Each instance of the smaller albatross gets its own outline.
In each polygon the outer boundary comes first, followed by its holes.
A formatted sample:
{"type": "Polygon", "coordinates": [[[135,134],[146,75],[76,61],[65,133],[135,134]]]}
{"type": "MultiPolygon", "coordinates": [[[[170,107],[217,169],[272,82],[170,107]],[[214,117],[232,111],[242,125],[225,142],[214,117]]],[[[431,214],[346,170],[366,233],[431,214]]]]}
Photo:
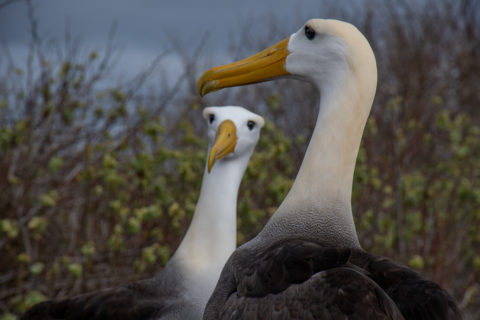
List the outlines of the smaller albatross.
{"type": "Polygon", "coordinates": [[[199,80],[198,89],[201,95],[227,87],[249,84],[289,76],[312,82],[320,92],[319,110],[315,127],[298,174],[289,193],[263,229],[255,238],[238,248],[226,263],[214,292],[206,307],[203,319],[457,319],[461,317],[454,300],[437,284],[422,277],[414,271],[387,258],[370,254],[362,250],[356,233],[351,206],[352,182],[356,159],[363,131],[376,92],[377,70],[374,54],[366,38],[351,24],[336,20],[312,19],[288,38],[246,59],[206,71],[199,80]]]}
{"type": "Polygon", "coordinates": [[[201,319],[206,304],[217,282],[224,264],[236,246],[236,210],[238,189],[251,155],[258,141],[264,122],[262,117],[241,107],[233,106],[204,108],[203,115],[208,124],[208,133],[209,149],[200,193],[192,221],[184,238],[173,256],[162,271],[156,277],[118,287],[86,294],[61,301],[48,301],[35,305],[22,316],[22,320],[61,319],[93,319],[112,320],[133,319],[137,320],[176,319],[201,319]]]}

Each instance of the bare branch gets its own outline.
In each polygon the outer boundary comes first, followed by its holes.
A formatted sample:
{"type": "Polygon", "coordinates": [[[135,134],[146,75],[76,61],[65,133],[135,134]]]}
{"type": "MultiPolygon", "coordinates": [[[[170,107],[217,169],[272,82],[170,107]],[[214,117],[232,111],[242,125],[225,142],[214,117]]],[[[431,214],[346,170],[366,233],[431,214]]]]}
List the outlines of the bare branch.
{"type": "Polygon", "coordinates": [[[23,1],[21,0],[4,0],[0,1],[0,10],[1,10],[10,5],[13,3],[23,1]]]}

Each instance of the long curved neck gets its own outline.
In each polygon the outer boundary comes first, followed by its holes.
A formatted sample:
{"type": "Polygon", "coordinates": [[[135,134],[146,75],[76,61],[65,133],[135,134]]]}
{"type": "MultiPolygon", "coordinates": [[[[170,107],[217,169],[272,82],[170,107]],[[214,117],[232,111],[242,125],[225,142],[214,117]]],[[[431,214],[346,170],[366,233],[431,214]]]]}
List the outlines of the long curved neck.
{"type": "Polygon", "coordinates": [[[360,80],[349,73],[346,77],[333,78],[330,83],[325,81],[317,83],[321,97],[316,125],[301,166],[291,189],[282,203],[262,232],[259,238],[286,237],[296,236],[323,243],[327,245],[360,247],[354,224],[351,207],[351,197],[354,169],[363,131],[373,100],[376,82],[376,72],[374,80],[366,83],[372,87],[363,88],[360,80]]]}
{"type": "Polygon", "coordinates": [[[241,155],[239,158],[233,159],[225,158],[217,162],[209,174],[205,168],[199,199],[196,206],[192,221],[185,236],[175,254],[172,260],[181,261],[183,266],[200,272],[206,270],[215,273],[218,265],[218,275],[226,261],[236,247],[236,213],[238,188],[252,152],[241,155]]]}

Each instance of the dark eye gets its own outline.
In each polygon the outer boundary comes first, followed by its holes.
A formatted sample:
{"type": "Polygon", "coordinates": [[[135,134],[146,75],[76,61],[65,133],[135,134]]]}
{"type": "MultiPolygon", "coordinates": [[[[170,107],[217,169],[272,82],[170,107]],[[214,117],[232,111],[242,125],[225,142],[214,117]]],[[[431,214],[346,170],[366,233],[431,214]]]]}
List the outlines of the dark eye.
{"type": "Polygon", "coordinates": [[[247,122],[247,127],[248,125],[249,130],[253,130],[253,128],[254,128],[256,124],[255,122],[250,120],[250,121],[247,122]]]}
{"type": "Polygon", "coordinates": [[[215,115],[213,114],[209,114],[209,123],[212,123],[215,119],[215,115]]]}
{"type": "Polygon", "coordinates": [[[305,26],[305,37],[306,35],[307,39],[312,40],[315,36],[315,31],[311,28],[307,26],[305,26]]]}

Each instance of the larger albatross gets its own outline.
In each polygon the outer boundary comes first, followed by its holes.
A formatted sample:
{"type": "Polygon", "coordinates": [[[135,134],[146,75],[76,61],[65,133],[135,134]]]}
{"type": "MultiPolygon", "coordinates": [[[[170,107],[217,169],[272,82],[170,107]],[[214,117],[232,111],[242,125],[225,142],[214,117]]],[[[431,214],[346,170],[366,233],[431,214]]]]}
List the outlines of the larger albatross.
{"type": "Polygon", "coordinates": [[[198,89],[201,95],[226,87],[255,83],[290,75],[313,83],[320,92],[319,112],[315,128],[294,184],[284,200],[261,232],[252,240],[243,245],[234,252],[225,266],[215,290],[206,307],[204,319],[457,319],[461,317],[454,300],[437,284],[423,278],[414,271],[387,258],[371,255],[362,250],[357,237],[351,207],[351,195],[354,167],[364,127],[373,102],[377,81],[377,71],[375,58],[367,39],[350,23],[333,20],[312,19],[308,21],[301,29],[286,39],[249,58],[206,71],[199,80],[198,89]]]}
{"type": "Polygon", "coordinates": [[[209,150],[199,198],[191,224],[179,247],[162,272],[154,278],[115,288],[92,293],[57,302],[50,301],[38,304],[28,311],[21,319],[84,319],[120,320],[125,319],[139,320],[172,319],[201,319],[206,303],[216,284],[224,264],[236,246],[236,209],[238,189],[251,155],[258,140],[264,121],[262,117],[241,107],[230,106],[226,107],[207,107],[202,113],[208,124],[209,150]]]}

